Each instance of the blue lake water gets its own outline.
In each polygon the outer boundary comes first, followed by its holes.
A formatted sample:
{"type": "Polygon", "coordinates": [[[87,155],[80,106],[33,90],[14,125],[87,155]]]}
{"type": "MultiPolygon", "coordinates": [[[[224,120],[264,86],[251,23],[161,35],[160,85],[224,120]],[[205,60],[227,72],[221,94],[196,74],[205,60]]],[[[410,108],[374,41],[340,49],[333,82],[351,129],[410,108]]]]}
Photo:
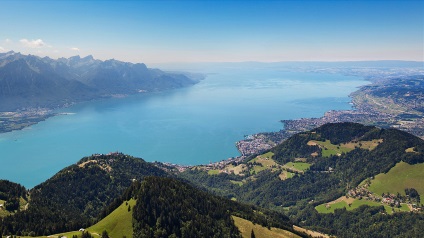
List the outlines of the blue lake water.
{"type": "Polygon", "coordinates": [[[351,109],[348,95],[366,82],[361,78],[334,74],[291,72],[269,69],[232,69],[216,70],[207,76],[205,80],[191,87],[166,92],[143,94],[123,98],[119,98],[83,103],[61,111],[73,114],[57,116],[26,129],[0,135],[0,178],[20,183],[30,188],[44,181],[63,168],[77,162],[81,158],[92,154],[118,151],[151,161],[168,162],[193,165],[218,161],[239,155],[234,143],[246,135],[261,132],[282,130],[280,120],[322,116],[324,112],[334,109],[351,109]]]}

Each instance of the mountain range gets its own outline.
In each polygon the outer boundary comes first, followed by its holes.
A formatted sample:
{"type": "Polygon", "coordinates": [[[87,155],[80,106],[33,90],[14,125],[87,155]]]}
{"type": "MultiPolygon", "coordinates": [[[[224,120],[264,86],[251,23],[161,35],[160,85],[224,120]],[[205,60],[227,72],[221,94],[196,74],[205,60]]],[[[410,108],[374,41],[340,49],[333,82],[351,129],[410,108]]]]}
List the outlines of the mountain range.
{"type": "Polygon", "coordinates": [[[198,77],[187,76],[183,73],[165,72],[158,69],[147,68],[145,64],[124,62],[112,59],[103,61],[89,56],[82,58],[78,56],[67,58],[52,59],[48,57],[43,58],[32,55],[25,55],[11,51],[6,53],[0,53],[0,111],[13,111],[28,108],[56,108],[83,101],[106,97],[118,96],[171,89],[189,86],[198,82],[198,77]]]}

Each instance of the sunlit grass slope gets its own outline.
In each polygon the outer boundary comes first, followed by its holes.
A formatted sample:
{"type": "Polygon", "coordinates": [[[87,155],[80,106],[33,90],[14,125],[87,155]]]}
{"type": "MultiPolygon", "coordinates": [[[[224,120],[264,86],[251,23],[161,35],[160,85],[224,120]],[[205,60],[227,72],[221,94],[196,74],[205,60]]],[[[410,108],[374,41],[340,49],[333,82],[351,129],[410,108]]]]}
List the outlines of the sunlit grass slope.
{"type": "MultiPolygon", "coordinates": [[[[120,237],[132,238],[133,234],[132,221],[132,214],[133,208],[136,204],[136,200],[132,199],[131,200],[122,204],[110,214],[106,217],[94,225],[85,230],[90,233],[95,237],[100,237],[103,231],[107,231],[110,238],[111,237],[120,237]],[[130,205],[130,212],[128,208],[130,205]]],[[[81,238],[81,231],[73,231],[75,232],[62,233],[59,235],[64,236],[69,238],[75,235],[81,238]]],[[[58,237],[58,235],[54,235],[56,236],[51,237],[58,237]]]]}
{"type": "Polygon", "coordinates": [[[251,221],[247,220],[234,216],[232,216],[233,219],[235,224],[241,233],[243,238],[250,238],[251,236],[252,228],[253,230],[256,238],[266,238],[270,237],[277,238],[294,238],[301,237],[297,235],[285,230],[277,228],[271,227],[273,228],[269,229],[258,224],[253,224],[251,221]]]}

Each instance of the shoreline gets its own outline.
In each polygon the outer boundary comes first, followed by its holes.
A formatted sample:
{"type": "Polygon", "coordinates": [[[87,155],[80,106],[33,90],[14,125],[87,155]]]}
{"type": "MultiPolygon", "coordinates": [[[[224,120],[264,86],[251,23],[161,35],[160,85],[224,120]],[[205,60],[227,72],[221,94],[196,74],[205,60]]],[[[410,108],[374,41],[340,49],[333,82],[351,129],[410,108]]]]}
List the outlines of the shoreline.
{"type": "MultiPolygon", "coordinates": [[[[398,80],[400,76],[392,77],[376,80],[372,77],[368,75],[359,75],[366,81],[372,83],[359,86],[357,90],[347,95],[352,99],[348,103],[352,105],[352,109],[346,110],[331,110],[324,113],[324,115],[318,118],[305,118],[285,120],[280,120],[283,125],[283,130],[272,132],[261,132],[247,136],[245,139],[235,142],[235,146],[241,155],[207,164],[189,165],[184,165],[166,162],[158,162],[154,164],[162,164],[158,167],[169,167],[176,168],[180,171],[190,168],[196,167],[217,168],[224,166],[230,163],[238,163],[253,155],[257,155],[266,151],[285,140],[294,134],[304,131],[307,131],[327,123],[348,122],[353,122],[387,128],[395,128],[403,130],[424,138],[424,120],[422,115],[415,115],[418,119],[404,123],[406,119],[399,115],[384,111],[390,109],[390,107],[381,108],[381,99],[372,95],[372,89],[380,87],[384,88],[387,83],[394,79],[398,80]],[[410,126],[415,123],[415,127],[410,126]]],[[[0,133],[5,133],[26,128],[52,117],[60,115],[69,115],[75,113],[59,112],[53,112],[58,109],[37,108],[24,111],[10,112],[0,112],[0,119],[9,118],[11,123],[9,128],[4,129],[5,122],[0,122],[0,133]],[[18,124],[20,120],[22,124],[18,124]]],[[[409,111],[406,109],[400,112],[403,114],[416,111],[409,111]]],[[[404,80],[409,80],[412,76],[402,76],[404,80]]],[[[424,82],[424,75],[418,79],[424,82]]],[[[398,106],[397,105],[395,112],[399,112],[398,106]]],[[[65,106],[59,109],[67,108],[65,106]]],[[[104,98],[95,100],[103,100],[104,98]]]]}
{"type": "Polygon", "coordinates": [[[0,112],[0,134],[3,134],[15,131],[23,130],[24,129],[37,124],[48,119],[48,118],[53,117],[59,115],[58,113],[53,113],[53,109],[41,108],[36,109],[32,108],[33,109],[21,110],[13,112],[0,112]]]}
{"type": "MultiPolygon", "coordinates": [[[[417,109],[416,100],[414,108],[411,101],[398,105],[395,100],[383,103],[378,102],[382,98],[374,96],[373,90],[387,89],[386,84],[399,79],[406,81],[417,79],[424,83],[424,76],[421,72],[421,78],[416,76],[406,75],[395,77],[389,77],[382,80],[376,80],[371,76],[362,76],[364,80],[372,83],[361,86],[355,91],[348,95],[352,100],[348,103],[352,105],[352,109],[348,110],[332,110],[325,112],[323,116],[318,118],[305,118],[286,120],[280,120],[283,124],[283,129],[277,132],[260,132],[252,135],[248,135],[245,139],[235,142],[237,148],[241,155],[239,156],[207,164],[191,165],[181,165],[164,162],[156,162],[164,166],[157,166],[164,169],[165,165],[177,169],[180,173],[187,169],[195,168],[201,168],[205,170],[216,169],[222,169],[227,165],[233,163],[239,163],[248,158],[263,153],[297,133],[308,131],[328,123],[352,122],[384,128],[393,128],[405,131],[418,137],[424,140],[424,113],[417,109]]],[[[400,83],[398,89],[404,89],[400,83]]],[[[422,106],[424,110],[424,100],[422,106]]]]}

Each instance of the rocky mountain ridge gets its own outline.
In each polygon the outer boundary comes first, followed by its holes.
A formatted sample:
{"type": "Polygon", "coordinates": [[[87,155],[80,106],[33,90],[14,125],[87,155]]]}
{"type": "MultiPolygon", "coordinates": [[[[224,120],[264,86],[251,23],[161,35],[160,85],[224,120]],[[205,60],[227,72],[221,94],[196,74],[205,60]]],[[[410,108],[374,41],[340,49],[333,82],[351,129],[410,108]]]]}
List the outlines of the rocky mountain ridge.
{"type": "Polygon", "coordinates": [[[48,57],[40,57],[32,55],[25,55],[11,51],[6,53],[0,53],[0,111],[14,111],[27,108],[54,108],[66,106],[78,102],[101,98],[134,94],[139,93],[165,90],[189,86],[199,81],[180,73],[171,73],[156,69],[147,68],[146,64],[124,62],[112,59],[103,61],[95,59],[91,55],[85,57],[75,56],[67,58],[52,59],[48,57]]]}

